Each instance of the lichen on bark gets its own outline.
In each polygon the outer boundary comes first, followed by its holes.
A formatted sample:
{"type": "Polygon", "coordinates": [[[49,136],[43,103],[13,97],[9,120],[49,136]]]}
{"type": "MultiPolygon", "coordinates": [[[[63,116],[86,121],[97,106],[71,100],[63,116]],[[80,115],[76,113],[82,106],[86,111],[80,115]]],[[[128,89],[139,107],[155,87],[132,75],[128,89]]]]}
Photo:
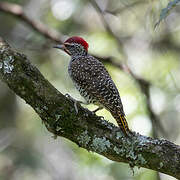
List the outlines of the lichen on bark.
{"type": "Polygon", "coordinates": [[[49,131],[55,135],[67,138],[81,147],[104,156],[114,161],[128,163],[132,166],[144,167],[168,174],[177,178],[180,179],[180,147],[166,140],[153,139],[134,132],[131,136],[127,137],[124,136],[119,128],[105,120],[103,120],[88,110],[78,105],[78,114],[76,113],[73,102],[61,93],[46,80],[36,67],[32,65],[25,55],[19,53],[13,50],[7,43],[0,39],[0,79],[8,85],[11,90],[26,101],[36,112],[40,117],[49,131]]]}

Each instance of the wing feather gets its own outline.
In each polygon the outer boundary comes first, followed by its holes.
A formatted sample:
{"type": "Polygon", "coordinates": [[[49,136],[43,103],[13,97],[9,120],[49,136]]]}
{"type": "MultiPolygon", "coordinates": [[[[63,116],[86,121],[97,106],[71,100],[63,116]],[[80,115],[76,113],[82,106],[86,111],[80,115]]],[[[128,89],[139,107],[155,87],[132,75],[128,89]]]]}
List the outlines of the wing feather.
{"type": "Polygon", "coordinates": [[[104,107],[110,111],[114,111],[116,108],[123,116],[124,114],[123,108],[119,93],[114,83],[109,74],[102,63],[93,57],[91,56],[87,56],[89,57],[80,58],[71,63],[71,70],[72,68],[71,75],[72,79],[74,80],[77,85],[77,86],[81,86],[87,93],[90,96],[97,100],[99,104],[103,105],[104,107]]]}

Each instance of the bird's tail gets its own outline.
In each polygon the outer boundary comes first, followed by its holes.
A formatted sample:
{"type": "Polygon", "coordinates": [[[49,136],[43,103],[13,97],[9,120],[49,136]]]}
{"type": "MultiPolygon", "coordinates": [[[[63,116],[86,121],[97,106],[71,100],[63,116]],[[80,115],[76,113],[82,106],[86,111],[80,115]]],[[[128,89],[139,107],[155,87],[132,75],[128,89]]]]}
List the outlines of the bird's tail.
{"type": "Polygon", "coordinates": [[[125,115],[121,114],[123,113],[118,113],[114,114],[112,113],[113,116],[116,120],[118,125],[124,133],[125,135],[129,135],[127,134],[131,133],[130,128],[129,130],[128,124],[126,120],[125,115]]]}

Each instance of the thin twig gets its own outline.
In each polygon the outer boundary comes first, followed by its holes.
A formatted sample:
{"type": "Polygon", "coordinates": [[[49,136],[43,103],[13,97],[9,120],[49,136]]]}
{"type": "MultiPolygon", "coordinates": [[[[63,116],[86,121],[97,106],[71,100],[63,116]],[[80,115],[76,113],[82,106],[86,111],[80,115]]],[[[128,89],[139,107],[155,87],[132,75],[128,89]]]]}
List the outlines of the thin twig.
{"type": "Polygon", "coordinates": [[[59,38],[62,37],[63,37],[63,35],[54,30],[51,29],[42,23],[38,21],[30,19],[24,12],[22,7],[19,5],[11,3],[5,2],[0,2],[0,11],[7,13],[14,16],[18,18],[27,24],[33,29],[37,32],[38,32],[45,37],[54,41],[58,43],[60,43],[63,41],[59,38]]]}
{"type": "Polygon", "coordinates": [[[134,2],[133,2],[130,4],[126,5],[123,7],[118,8],[114,10],[106,10],[107,13],[110,13],[114,15],[117,15],[124,12],[124,11],[129,10],[129,9],[134,7],[135,6],[147,3],[146,1],[139,0],[134,2]]]}

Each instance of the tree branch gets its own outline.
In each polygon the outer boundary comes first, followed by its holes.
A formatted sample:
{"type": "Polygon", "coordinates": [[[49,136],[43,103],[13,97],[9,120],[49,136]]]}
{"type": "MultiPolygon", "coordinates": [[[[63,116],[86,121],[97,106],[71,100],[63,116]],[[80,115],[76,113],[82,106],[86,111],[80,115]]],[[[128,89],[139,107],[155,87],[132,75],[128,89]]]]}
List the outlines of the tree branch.
{"type": "Polygon", "coordinates": [[[79,111],[77,115],[72,101],[67,98],[62,94],[47,81],[35,66],[32,65],[25,55],[16,52],[5,42],[1,38],[0,43],[0,79],[9,86],[11,90],[26,101],[36,112],[41,118],[48,130],[57,136],[61,136],[67,138],[81,147],[93,152],[100,154],[114,161],[129,163],[132,167],[135,166],[151,169],[173,176],[180,180],[180,147],[166,140],[160,140],[147,137],[135,133],[129,138],[122,136],[120,129],[111,123],[108,122],[95,115],[88,110],[78,105],[79,111]]]}
{"type": "Polygon", "coordinates": [[[58,43],[62,43],[62,40],[60,40],[60,37],[63,37],[63,35],[52,29],[51,29],[43,24],[43,23],[31,19],[27,16],[25,14],[22,7],[20,5],[6,2],[0,2],[0,11],[7,13],[14,16],[18,18],[27,24],[33,29],[38,32],[45,37],[58,43]]]}
{"type": "MultiPolygon", "coordinates": [[[[31,19],[27,16],[25,14],[23,11],[23,8],[19,5],[11,3],[5,2],[0,2],[0,11],[2,11],[18,18],[27,24],[33,29],[42,35],[46,38],[50,39],[55,42],[60,43],[62,43],[63,39],[63,35],[60,34],[54,30],[49,30],[45,25],[41,23],[31,19]]],[[[152,123],[154,127],[158,127],[162,134],[166,136],[167,138],[167,134],[162,126],[158,117],[153,111],[150,102],[150,98],[149,87],[151,86],[150,82],[136,76],[130,69],[127,65],[124,65],[120,63],[115,62],[112,57],[101,57],[92,55],[96,57],[104,63],[108,63],[124,71],[124,72],[128,72],[137,83],[142,93],[145,95],[146,99],[147,110],[149,114],[152,123]]],[[[104,13],[98,5],[95,0],[90,0],[90,1],[97,11],[98,12],[107,31],[110,34],[117,40],[119,47],[120,51],[122,52],[123,43],[120,39],[113,31],[106,20],[104,16],[104,13]]],[[[157,133],[153,127],[153,136],[157,137],[157,133]]]]}
{"type": "MultiPolygon", "coordinates": [[[[140,5],[148,3],[149,2],[138,0],[136,1],[135,1],[129,4],[127,4],[122,7],[117,7],[116,9],[112,10],[106,10],[106,12],[114,15],[117,15],[124,12],[125,11],[129,10],[134,7],[140,5]]],[[[123,2],[122,3],[123,5],[123,2]]]]}

